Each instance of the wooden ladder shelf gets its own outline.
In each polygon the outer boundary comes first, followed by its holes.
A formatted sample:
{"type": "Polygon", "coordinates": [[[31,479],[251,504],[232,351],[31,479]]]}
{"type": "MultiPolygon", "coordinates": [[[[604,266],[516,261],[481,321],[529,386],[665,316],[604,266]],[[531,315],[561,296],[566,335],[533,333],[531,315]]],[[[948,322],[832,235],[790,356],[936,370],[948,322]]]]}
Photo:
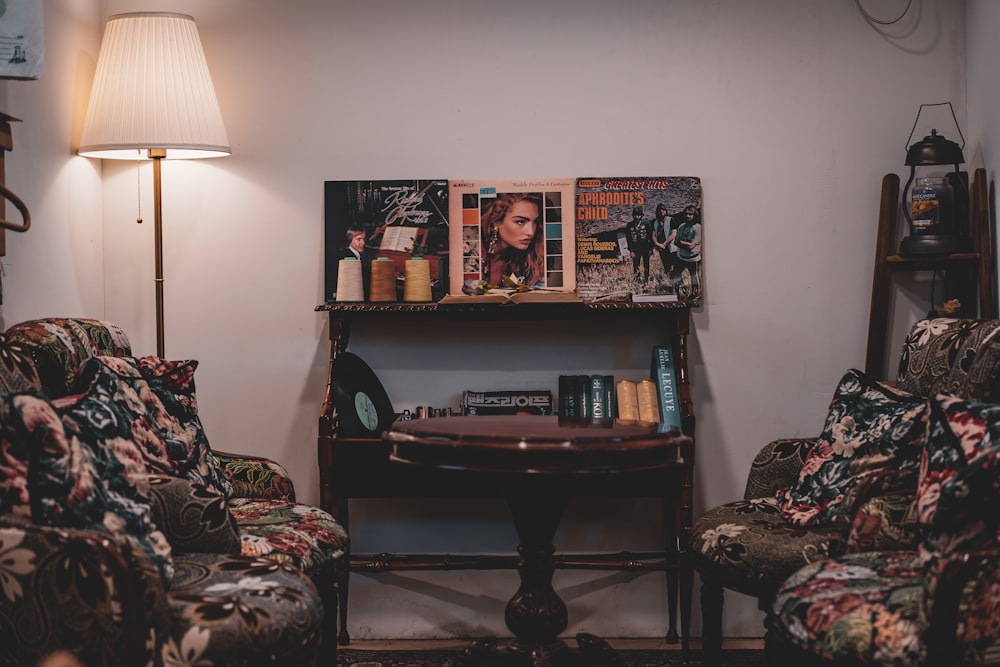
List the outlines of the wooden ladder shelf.
{"type": "Polygon", "coordinates": [[[946,299],[957,298],[962,305],[958,317],[991,319],[998,317],[997,282],[985,168],[978,168],[975,172],[967,201],[959,197],[957,209],[960,222],[967,222],[967,231],[973,242],[973,251],[943,255],[901,256],[897,253],[896,238],[900,205],[898,175],[891,173],[883,176],[867,346],[865,373],[877,378],[886,378],[886,355],[893,273],[931,270],[944,272],[943,291],[946,299]]]}

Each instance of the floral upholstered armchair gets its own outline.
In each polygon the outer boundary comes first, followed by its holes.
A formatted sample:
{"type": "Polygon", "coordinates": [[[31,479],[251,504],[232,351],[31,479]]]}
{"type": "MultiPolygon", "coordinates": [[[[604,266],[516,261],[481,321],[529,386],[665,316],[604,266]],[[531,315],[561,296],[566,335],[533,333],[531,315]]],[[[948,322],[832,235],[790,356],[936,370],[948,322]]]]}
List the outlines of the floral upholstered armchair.
{"type": "Polygon", "coordinates": [[[281,465],[265,459],[223,454],[210,448],[198,415],[193,376],[197,362],[132,357],[128,337],[115,324],[82,318],[51,318],[16,324],[0,335],[0,664],[30,665],[54,650],[69,650],[89,665],[234,665],[335,663],[337,605],[336,583],[347,570],[348,544],[344,530],[323,510],[296,502],[291,481],[281,465]]]}
{"type": "Polygon", "coordinates": [[[914,549],[857,552],[815,562],[798,570],[787,579],[776,595],[772,626],[776,664],[847,666],[874,665],[890,667],[997,665],[1000,643],[1000,405],[937,394],[924,403],[929,420],[921,450],[915,500],[920,539],[914,549]]]}
{"type": "Polygon", "coordinates": [[[767,613],[766,630],[772,625],[774,599],[783,581],[804,566],[844,554],[896,549],[915,550],[922,536],[916,505],[918,476],[929,416],[928,397],[946,393],[968,400],[1000,400],[1000,321],[941,318],[915,323],[904,344],[894,387],[867,377],[860,371],[848,371],[837,385],[822,434],[817,438],[778,439],[762,449],[753,461],[743,499],[710,510],[693,522],[689,550],[702,580],[703,643],[708,660],[716,662],[720,654],[723,592],[726,588],[758,598],[759,607],[767,613]]]}

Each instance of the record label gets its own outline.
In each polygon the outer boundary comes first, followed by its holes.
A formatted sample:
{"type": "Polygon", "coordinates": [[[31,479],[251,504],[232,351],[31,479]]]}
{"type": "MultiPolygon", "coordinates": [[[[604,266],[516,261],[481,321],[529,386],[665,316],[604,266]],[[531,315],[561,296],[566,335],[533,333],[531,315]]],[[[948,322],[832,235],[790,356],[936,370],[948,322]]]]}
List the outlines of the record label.
{"type": "Polygon", "coordinates": [[[338,437],[379,438],[383,432],[391,426],[395,418],[391,402],[376,374],[361,358],[351,352],[343,352],[336,357],[330,371],[331,392],[339,420],[337,431],[338,437]]]}

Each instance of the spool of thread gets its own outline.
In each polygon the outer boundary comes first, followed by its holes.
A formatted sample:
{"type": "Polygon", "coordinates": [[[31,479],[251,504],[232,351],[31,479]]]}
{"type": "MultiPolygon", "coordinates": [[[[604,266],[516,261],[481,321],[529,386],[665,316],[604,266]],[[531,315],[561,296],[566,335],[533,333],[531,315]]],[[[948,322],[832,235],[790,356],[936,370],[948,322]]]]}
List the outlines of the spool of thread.
{"type": "Polygon", "coordinates": [[[362,261],[355,259],[340,259],[338,267],[337,302],[364,302],[364,293],[362,269],[362,261]]]}
{"type": "Polygon", "coordinates": [[[406,261],[405,272],[404,301],[409,302],[426,302],[432,300],[430,280],[430,264],[422,258],[414,258],[406,261]]]}
{"type": "Polygon", "coordinates": [[[371,273],[371,284],[370,288],[369,301],[374,302],[391,302],[396,300],[396,285],[394,263],[389,257],[379,257],[372,262],[371,273]]]}

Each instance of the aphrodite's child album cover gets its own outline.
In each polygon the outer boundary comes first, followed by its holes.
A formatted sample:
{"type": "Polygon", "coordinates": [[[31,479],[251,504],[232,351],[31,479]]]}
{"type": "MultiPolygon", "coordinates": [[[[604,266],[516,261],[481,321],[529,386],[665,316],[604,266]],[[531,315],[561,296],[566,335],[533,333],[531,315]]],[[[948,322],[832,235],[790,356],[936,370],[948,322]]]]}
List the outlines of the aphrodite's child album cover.
{"type": "Polygon", "coordinates": [[[575,218],[577,292],[582,301],[700,301],[704,282],[701,257],[702,235],[702,189],[699,177],[603,177],[577,178],[575,218]]]}

